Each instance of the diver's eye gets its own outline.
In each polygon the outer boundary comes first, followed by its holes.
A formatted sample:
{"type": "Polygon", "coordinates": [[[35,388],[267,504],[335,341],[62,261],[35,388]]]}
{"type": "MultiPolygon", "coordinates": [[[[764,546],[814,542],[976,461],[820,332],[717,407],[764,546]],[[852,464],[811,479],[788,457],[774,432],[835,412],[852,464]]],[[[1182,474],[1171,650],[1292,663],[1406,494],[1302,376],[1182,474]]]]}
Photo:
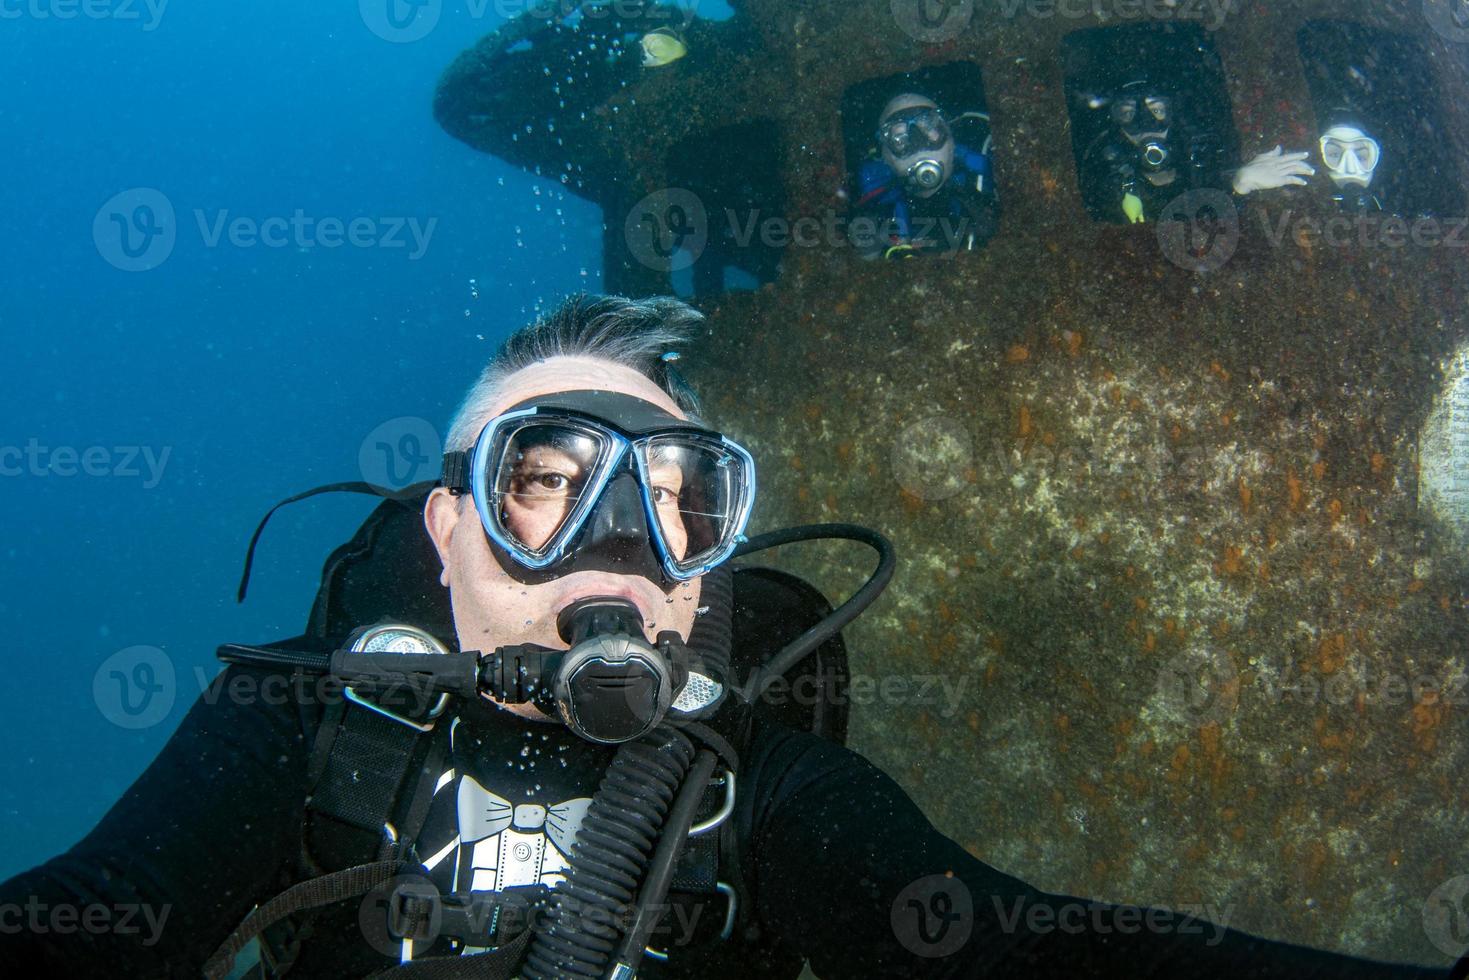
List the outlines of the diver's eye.
{"type": "Polygon", "coordinates": [[[1135,102],[1129,101],[1114,103],[1113,114],[1115,119],[1119,122],[1125,124],[1131,123],[1135,120],[1137,113],[1137,106],[1135,102]]]}
{"type": "Polygon", "coordinates": [[[547,491],[558,492],[566,489],[569,485],[569,481],[563,474],[550,472],[535,475],[531,480],[536,487],[547,491]]]}
{"type": "Polygon", "coordinates": [[[1163,121],[1167,115],[1167,103],[1161,99],[1148,99],[1146,102],[1146,107],[1154,118],[1158,121],[1163,121]]]}

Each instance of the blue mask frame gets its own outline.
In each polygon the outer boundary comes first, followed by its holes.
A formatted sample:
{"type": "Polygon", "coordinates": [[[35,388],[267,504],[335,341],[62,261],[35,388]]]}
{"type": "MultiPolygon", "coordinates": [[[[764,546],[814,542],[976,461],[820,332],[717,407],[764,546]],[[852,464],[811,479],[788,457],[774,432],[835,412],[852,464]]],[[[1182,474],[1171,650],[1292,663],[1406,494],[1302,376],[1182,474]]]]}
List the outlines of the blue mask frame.
{"type": "Polygon", "coordinates": [[[651,542],[665,575],[673,581],[686,581],[699,577],[726,561],[741,542],[753,508],[756,487],[754,459],[747,450],[729,438],[655,410],[667,423],[632,431],[597,415],[559,406],[539,406],[508,411],[487,422],[469,455],[468,488],[486,535],[525,569],[540,572],[564,560],[614,478],[625,468],[631,469],[638,487],[651,542]],[[599,442],[598,455],[587,483],[570,514],[544,547],[533,551],[506,534],[496,517],[490,492],[492,467],[498,468],[500,462],[491,458],[504,430],[530,419],[552,422],[564,422],[593,433],[599,442]],[[740,462],[742,478],[736,480],[727,526],[718,545],[690,559],[677,560],[667,545],[651,491],[646,448],[651,441],[664,435],[699,441],[728,454],[740,462]]]}

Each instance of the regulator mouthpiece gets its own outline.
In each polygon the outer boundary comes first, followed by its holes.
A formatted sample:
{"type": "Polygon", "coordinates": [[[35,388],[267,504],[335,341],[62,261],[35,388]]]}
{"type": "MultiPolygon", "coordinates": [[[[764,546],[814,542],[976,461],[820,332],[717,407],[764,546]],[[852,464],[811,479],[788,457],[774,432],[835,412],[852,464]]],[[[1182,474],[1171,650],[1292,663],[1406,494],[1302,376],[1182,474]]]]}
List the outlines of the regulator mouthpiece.
{"type": "Polygon", "coordinates": [[[633,740],[653,729],[665,716],[681,683],[667,651],[677,634],[663,633],[657,648],[643,639],[642,618],[633,603],[621,598],[598,597],[577,601],[558,616],[558,631],[564,641],[572,645],[562,659],[554,681],[554,702],[562,721],[577,734],[592,741],[613,744],[633,740]]]}
{"type": "Polygon", "coordinates": [[[909,170],[909,178],[918,187],[924,190],[932,190],[938,187],[943,183],[945,174],[943,165],[937,161],[924,159],[918,162],[909,170]]]}

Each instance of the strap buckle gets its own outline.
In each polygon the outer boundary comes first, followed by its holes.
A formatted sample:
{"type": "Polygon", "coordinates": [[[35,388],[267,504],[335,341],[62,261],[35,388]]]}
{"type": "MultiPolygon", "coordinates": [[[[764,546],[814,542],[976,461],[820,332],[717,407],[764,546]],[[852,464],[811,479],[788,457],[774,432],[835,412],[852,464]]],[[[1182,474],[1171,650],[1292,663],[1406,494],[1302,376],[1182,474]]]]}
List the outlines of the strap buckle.
{"type": "Polygon", "coordinates": [[[687,836],[692,837],[701,835],[720,826],[729,817],[733,810],[736,802],[735,775],[731,769],[723,768],[718,779],[723,782],[725,789],[725,796],[719,810],[709,818],[690,827],[687,836]]]}

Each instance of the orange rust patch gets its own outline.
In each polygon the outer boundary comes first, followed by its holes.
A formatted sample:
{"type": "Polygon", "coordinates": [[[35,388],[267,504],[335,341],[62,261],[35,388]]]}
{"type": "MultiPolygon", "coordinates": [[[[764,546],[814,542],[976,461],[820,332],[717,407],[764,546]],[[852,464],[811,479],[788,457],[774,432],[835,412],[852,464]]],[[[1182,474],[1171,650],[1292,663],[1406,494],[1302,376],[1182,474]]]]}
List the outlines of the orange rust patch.
{"type": "Polygon", "coordinates": [[[1209,369],[1211,373],[1218,377],[1221,380],[1227,382],[1230,378],[1230,374],[1217,360],[1211,362],[1209,369]]]}
{"type": "Polygon", "coordinates": [[[1422,701],[1413,707],[1410,714],[1410,720],[1412,736],[1419,750],[1426,753],[1433,751],[1436,745],[1437,730],[1442,721],[1447,705],[1441,701],[1430,702],[1422,701]]]}
{"type": "Polygon", "coordinates": [[[1170,771],[1166,777],[1170,782],[1178,781],[1184,773],[1188,766],[1191,753],[1186,743],[1180,743],[1173,753],[1170,759],[1170,771]]]}
{"type": "Polygon", "coordinates": [[[1290,510],[1298,512],[1302,509],[1303,500],[1302,484],[1293,469],[1287,471],[1288,506],[1290,510]]]}
{"type": "Polygon", "coordinates": [[[1019,407],[1018,413],[1017,430],[1017,436],[1022,439],[1028,438],[1032,434],[1033,426],[1030,409],[1027,405],[1023,404],[1019,407]]]}
{"type": "Polygon", "coordinates": [[[1067,355],[1074,358],[1080,353],[1083,342],[1083,337],[1080,331],[1067,330],[1062,333],[1066,343],[1067,355]]]}
{"type": "Polygon", "coordinates": [[[1018,364],[1027,361],[1030,357],[1030,353],[1027,347],[1021,344],[1011,345],[1006,352],[1005,358],[1008,364],[1018,364]]]}
{"type": "Polygon", "coordinates": [[[1244,571],[1244,566],[1242,560],[1243,551],[1239,546],[1229,545],[1224,548],[1223,558],[1214,564],[1216,574],[1231,576],[1241,575],[1244,571]]]}
{"type": "Polygon", "coordinates": [[[1333,674],[1344,665],[1346,657],[1346,638],[1344,634],[1337,633],[1322,638],[1318,644],[1317,651],[1317,666],[1321,673],[1327,675],[1333,674]]]}
{"type": "Polygon", "coordinates": [[[1253,493],[1243,476],[1238,479],[1238,490],[1241,508],[1244,515],[1250,515],[1253,493]]]}
{"type": "Polygon", "coordinates": [[[1312,464],[1312,473],[1315,479],[1319,481],[1323,479],[1326,473],[1327,465],[1324,461],[1317,461],[1312,464]]]}
{"type": "Polygon", "coordinates": [[[1379,475],[1384,472],[1386,465],[1386,458],[1384,454],[1380,452],[1375,452],[1371,455],[1370,464],[1372,473],[1379,475]]]}

